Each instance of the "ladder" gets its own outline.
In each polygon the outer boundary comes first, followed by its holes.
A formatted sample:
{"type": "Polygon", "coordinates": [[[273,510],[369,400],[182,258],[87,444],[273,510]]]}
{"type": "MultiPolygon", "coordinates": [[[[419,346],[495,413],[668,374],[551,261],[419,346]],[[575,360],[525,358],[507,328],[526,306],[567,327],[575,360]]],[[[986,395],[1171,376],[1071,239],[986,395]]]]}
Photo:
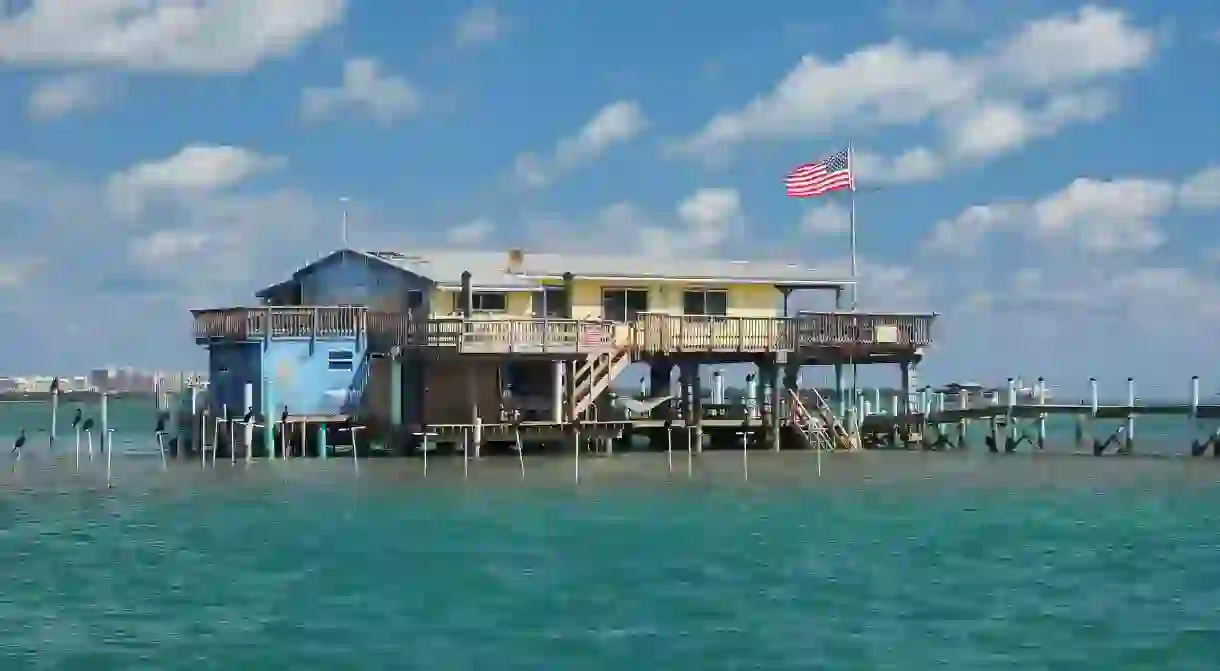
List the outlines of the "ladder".
{"type": "Polygon", "coordinates": [[[589,354],[585,360],[577,362],[573,368],[571,384],[572,394],[572,418],[578,418],[589,409],[600,394],[604,392],[621,372],[632,363],[631,349],[624,346],[589,354]]]}
{"type": "Polygon", "coordinates": [[[813,389],[815,405],[812,411],[806,408],[800,399],[797,390],[789,390],[792,408],[792,421],[806,441],[812,448],[833,450],[840,449],[853,451],[861,449],[859,439],[843,425],[817,389],[813,389]]]}

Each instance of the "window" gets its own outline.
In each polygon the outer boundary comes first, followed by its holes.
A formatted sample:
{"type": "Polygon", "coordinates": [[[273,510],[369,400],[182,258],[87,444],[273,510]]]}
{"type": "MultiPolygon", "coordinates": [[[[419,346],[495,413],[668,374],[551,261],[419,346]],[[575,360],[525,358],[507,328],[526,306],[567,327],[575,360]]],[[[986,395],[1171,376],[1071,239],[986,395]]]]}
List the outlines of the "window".
{"type": "Polygon", "coordinates": [[[553,318],[562,318],[566,317],[567,300],[566,293],[562,287],[546,287],[539,298],[543,303],[542,316],[553,318]]]}
{"type": "Polygon", "coordinates": [[[727,316],[727,290],[710,290],[696,289],[683,291],[683,311],[684,315],[703,316],[727,316]]]}
{"type": "Polygon", "coordinates": [[[335,371],[348,371],[353,370],[354,358],[354,353],[349,350],[335,350],[328,353],[328,370],[335,371]]]}
{"type": "Polygon", "coordinates": [[[472,292],[473,311],[478,312],[503,312],[507,311],[507,294],[503,293],[483,292],[472,292]]]}
{"type": "Polygon", "coordinates": [[[604,289],[602,296],[603,318],[610,321],[625,322],[634,321],[640,312],[646,312],[648,308],[648,291],[641,289],[604,289]]]}

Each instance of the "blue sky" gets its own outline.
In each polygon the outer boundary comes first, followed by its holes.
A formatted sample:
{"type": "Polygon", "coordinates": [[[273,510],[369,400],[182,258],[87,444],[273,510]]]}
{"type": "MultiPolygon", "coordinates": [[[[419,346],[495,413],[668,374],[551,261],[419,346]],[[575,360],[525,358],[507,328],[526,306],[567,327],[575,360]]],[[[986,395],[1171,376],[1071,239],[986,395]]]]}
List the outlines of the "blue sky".
{"type": "Polygon", "coordinates": [[[846,196],[793,202],[781,190],[785,170],[851,143],[855,147],[862,307],[942,313],[924,379],[1044,376],[1065,387],[1081,388],[1092,374],[1119,390],[1130,374],[1149,392],[1184,390],[1192,373],[1220,381],[1220,229],[1220,8],[1213,2],[1078,4],[1033,0],[1020,7],[964,0],[896,0],[834,5],[774,0],[767,8],[647,3],[399,3],[364,0],[94,0],[23,0],[0,14],[0,121],[7,130],[0,148],[0,312],[8,322],[0,346],[0,372],[69,372],[112,362],[170,369],[199,367],[204,355],[189,338],[189,308],[248,303],[253,291],[339,244],[340,197],[350,198],[352,242],[373,247],[584,248],[657,255],[786,258],[842,276],[847,270],[846,196]]]}

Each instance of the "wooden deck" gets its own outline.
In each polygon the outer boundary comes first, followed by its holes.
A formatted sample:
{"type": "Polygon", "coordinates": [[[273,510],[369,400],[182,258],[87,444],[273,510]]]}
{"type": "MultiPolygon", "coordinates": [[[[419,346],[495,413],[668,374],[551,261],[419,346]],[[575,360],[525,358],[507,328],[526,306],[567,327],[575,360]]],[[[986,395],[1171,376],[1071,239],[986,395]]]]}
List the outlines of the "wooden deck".
{"type": "Polygon", "coordinates": [[[397,349],[429,349],[466,354],[573,354],[601,352],[629,346],[636,354],[705,353],[758,353],[824,350],[868,353],[907,352],[931,344],[934,314],[839,312],[810,312],[791,317],[684,316],[648,313],[629,323],[565,319],[468,319],[448,317],[424,319],[401,313],[371,311],[358,307],[319,306],[242,308],[193,311],[196,342],[261,340],[279,338],[355,338],[366,334],[374,351],[387,352],[397,349]]]}

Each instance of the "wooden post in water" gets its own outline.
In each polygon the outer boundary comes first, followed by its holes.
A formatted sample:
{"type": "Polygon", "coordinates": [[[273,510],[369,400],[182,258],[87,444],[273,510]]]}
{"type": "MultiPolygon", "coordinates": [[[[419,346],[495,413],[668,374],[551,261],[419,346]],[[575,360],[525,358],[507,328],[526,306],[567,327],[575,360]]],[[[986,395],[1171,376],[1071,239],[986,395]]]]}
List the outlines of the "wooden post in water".
{"type": "MultiPolygon", "coordinates": [[[[1047,437],[1047,414],[1043,408],[1038,415],[1038,424],[1037,447],[1038,451],[1044,451],[1047,437]]],[[[1045,406],[1047,399],[1046,386],[1045,379],[1041,376],[1037,379],[1036,386],[1037,384],[1036,392],[1038,395],[1038,402],[1040,406],[1045,406]]]]}
{"type": "Polygon", "coordinates": [[[1127,412],[1125,444],[1123,450],[1125,454],[1132,454],[1134,447],[1135,419],[1136,388],[1134,379],[1129,377],[1127,381],[1128,392],[1127,397],[1127,404],[1128,408],[1127,412]]]}

